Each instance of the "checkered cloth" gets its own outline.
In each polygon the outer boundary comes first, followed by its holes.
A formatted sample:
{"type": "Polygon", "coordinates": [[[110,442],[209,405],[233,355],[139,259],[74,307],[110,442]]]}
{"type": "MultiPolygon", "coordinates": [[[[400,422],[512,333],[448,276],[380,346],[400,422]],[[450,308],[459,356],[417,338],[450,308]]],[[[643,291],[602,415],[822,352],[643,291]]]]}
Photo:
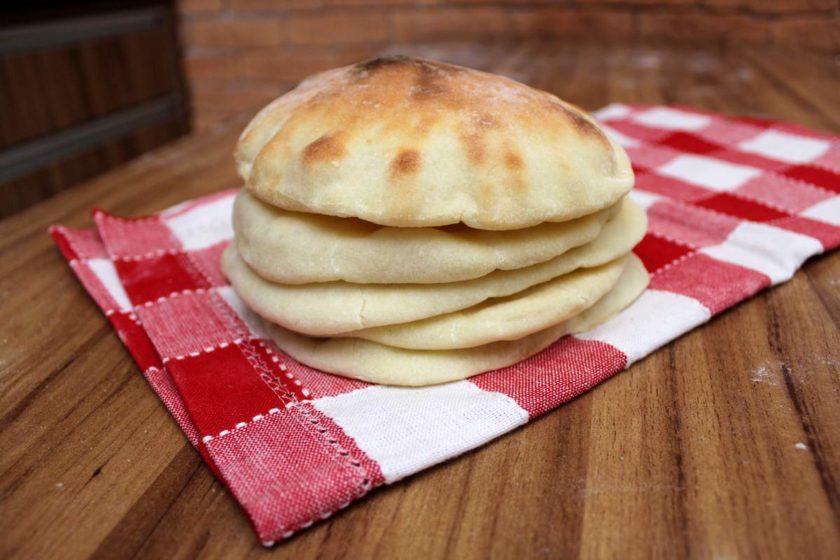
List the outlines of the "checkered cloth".
{"type": "Polygon", "coordinates": [[[233,190],[191,201],[150,217],[129,220],[94,210],[96,230],[73,230],[56,225],[50,231],[75,273],[110,321],[151,385],[210,467],[243,506],[261,540],[268,546],[316,523],[371,491],[488,442],[586,391],[670,341],[766,287],[788,280],[805,259],[840,245],[840,141],[793,125],[741,118],[729,118],[680,107],[615,105],[596,114],[632,158],[637,179],[633,198],[648,209],[650,229],[636,251],[652,274],[651,286],[630,308],[592,332],[563,338],[542,353],[510,367],[444,385],[420,388],[378,386],[321,373],[288,357],[266,338],[259,321],[232,291],[220,269],[219,257],[232,235],[230,219],[233,190]]]}

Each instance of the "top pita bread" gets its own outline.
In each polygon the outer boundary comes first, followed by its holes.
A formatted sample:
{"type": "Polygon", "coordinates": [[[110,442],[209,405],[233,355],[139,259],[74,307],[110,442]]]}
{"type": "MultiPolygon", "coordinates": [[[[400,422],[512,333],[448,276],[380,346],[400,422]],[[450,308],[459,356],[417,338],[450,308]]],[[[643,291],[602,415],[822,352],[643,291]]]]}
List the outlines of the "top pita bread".
{"type": "Polygon", "coordinates": [[[499,76],[457,66],[406,57],[386,57],[314,75],[261,111],[243,132],[236,150],[237,167],[250,192],[267,203],[288,210],[362,219],[377,224],[401,227],[432,227],[460,223],[476,229],[498,230],[521,229],[549,221],[565,221],[588,215],[615,204],[633,186],[633,174],[627,156],[587,114],[552,95],[499,76]]]}

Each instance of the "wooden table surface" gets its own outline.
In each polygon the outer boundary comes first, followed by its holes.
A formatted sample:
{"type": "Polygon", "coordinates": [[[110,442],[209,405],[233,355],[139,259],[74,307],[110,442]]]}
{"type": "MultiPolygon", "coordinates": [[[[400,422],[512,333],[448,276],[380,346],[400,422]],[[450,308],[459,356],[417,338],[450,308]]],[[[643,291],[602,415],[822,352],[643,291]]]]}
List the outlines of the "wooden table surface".
{"type": "MultiPolygon", "coordinates": [[[[237,185],[230,151],[243,121],[236,121],[165,147],[0,224],[0,558],[378,557],[383,558],[605,558],[840,558],[840,258],[837,254],[811,260],[790,282],[738,306],[576,400],[485,447],[373,494],[336,516],[268,552],[261,547],[233,499],[213,477],[144,380],[108,323],[85,293],[45,233],[49,223],[90,227],[89,209],[95,205],[125,216],[149,213],[188,198],[237,185]]],[[[840,134],[840,66],[803,55],[743,50],[725,52],[546,44],[420,45],[397,50],[441,58],[507,74],[593,110],[611,101],[687,104],[721,111],[780,118],[840,134]]]]}

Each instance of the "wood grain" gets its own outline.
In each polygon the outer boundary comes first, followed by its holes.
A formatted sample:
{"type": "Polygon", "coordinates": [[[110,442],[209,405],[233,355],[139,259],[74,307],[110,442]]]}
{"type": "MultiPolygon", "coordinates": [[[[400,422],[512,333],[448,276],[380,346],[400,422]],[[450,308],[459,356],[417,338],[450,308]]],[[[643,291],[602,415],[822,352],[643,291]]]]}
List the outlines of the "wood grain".
{"type": "MultiPolygon", "coordinates": [[[[95,205],[119,214],[138,215],[236,184],[230,152],[242,120],[178,141],[0,224],[0,558],[310,558],[520,558],[677,558],[840,558],[840,327],[840,257],[831,255],[812,260],[791,281],[729,311],[562,408],[478,450],[383,490],[271,551],[262,550],[234,501],[203,465],[147,385],[113,332],[79,285],[45,233],[48,223],[90,226],[89,209],[95,205]]],[[[546,44],[421,45],[398,50],[446,59],[512,75],[593,110],[613,100],[654,103],[677,102],[722,111],[786,119],[827,131],[840,132],[840,71],[831,63],[799,54],[743,50],[721,52],[659,48],[546,44]]]]}

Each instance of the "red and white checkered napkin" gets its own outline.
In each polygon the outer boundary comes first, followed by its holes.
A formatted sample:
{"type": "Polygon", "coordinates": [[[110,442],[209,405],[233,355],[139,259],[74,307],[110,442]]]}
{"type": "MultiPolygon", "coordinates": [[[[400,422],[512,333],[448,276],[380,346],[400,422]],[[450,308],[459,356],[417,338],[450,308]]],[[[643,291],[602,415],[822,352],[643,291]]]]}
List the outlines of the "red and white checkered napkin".
{"type": "Polygon", "coordinates": [[[538,355],[513,366],[462,381],[422,389],[377,386],[320,373],[293,360],[268,341],[258,322],[227,284],[219,266],[219,255],[232,236],[230,218],[233,190],[189,202],[152,217],[126,220],[95,210],[96,231],[53,227],[52,235],[82,283],[103,310],[151,384],[189,438],[246,511],[262,541],[268,546],[325,518],[383,483],[390,483],[480,445],[577,396],[718,313],[766,287],[789,279],[807,257],[838,247],[840,237],[840,140],[796,126],[710,114],[684,108],[611,105],[597,114],[631,156],[638,180],[633,198],[649,209],[649,232],[636,251],[653,275],[650,287],[628,310],[592,332],[562,339],[538,355]]]}

